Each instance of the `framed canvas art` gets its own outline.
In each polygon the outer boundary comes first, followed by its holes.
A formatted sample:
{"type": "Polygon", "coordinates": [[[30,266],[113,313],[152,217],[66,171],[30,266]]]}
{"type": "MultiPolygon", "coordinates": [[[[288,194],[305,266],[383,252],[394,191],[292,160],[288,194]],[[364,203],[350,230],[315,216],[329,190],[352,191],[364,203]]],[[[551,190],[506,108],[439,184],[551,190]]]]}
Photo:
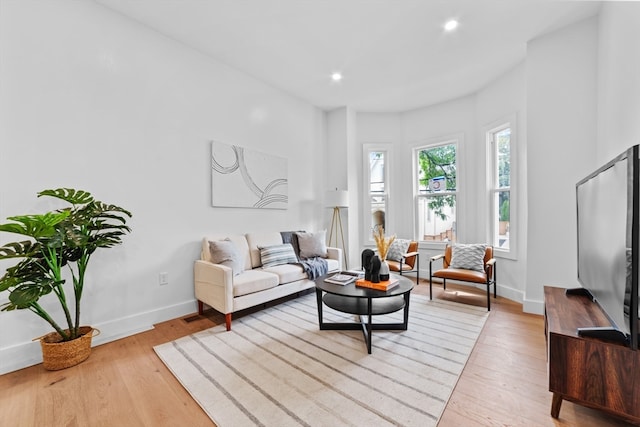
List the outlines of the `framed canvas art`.
{"type": "Polygon", "coordinates": [[[287,209],[288,199],[287,159],[234,145],[213,141],[211,145],[212,193],[212,206],[217,207],[232,207],[278,209],[287,209]]]}

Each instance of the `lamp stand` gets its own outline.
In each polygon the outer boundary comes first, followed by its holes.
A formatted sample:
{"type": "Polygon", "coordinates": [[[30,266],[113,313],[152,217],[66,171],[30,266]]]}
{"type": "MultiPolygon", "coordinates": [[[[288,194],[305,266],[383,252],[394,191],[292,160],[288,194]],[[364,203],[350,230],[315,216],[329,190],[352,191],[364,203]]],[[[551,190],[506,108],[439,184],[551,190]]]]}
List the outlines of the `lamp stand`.
{"type": "Polygon", "coordinates": [[[340,212],[340,208],[337,206],[333,208],[333,213],[330,231],[329,242],[329,246],[331,246],[333,238],[334,230],[335,228],[335,247],[338,247],[338,228],[339,230],[340,236],[342,243],[343,254],[344,262],[344,269],[348,269],[348,266],[346,252],[346,248],[344,238],[343,229],[340,212]]]}

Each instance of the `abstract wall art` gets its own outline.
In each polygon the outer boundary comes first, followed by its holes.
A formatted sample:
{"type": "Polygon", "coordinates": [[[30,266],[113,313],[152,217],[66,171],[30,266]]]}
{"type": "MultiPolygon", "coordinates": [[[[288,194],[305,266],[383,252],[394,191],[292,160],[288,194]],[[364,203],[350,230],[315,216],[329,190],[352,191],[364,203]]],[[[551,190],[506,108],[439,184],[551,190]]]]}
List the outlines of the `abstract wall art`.
{"type": "Polygon", "coordinates": [[[287,159],[234,145],[213,141],[211,145],[212,193],[212,206],[217,207],[233,207],[279,209],[287,209],[288,199],[287,159]]]}

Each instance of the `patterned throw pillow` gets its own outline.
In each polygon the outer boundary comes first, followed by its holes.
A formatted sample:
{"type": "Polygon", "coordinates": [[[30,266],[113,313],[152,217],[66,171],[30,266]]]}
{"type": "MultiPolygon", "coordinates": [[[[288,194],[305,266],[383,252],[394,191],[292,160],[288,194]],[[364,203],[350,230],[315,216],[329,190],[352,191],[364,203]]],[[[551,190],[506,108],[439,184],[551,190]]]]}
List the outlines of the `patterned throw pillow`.
{"type": "Polygon", "coordinates": [[[264,247],[257,247],[260,251],[261,260],[263,268],[266,268],[289,263],[295,263],[298,261],[293,248],[291,244],[287,243],[288,244],[275,245],[264,247]]]}
{"type": "Polygon", "coordinates": [[[406,254],[411,241],[406,239],[395,239],[392,243],[388,251],[387,255],[387,259],[400,262],[402,259],[402,255],[406,254]]]}
{"type": "Polygon", "coordinates": [[[305,232],[295,232],[298,237],[298,242],[300,250],[300,259],[319,257],[327,258],[326,234],[326,230],[315,233],[305,232]]]}
{"type": "Polygon", "coordinates": [[[220,264],[231,268],[234,276],[244,272],[244,261],[238,253],[234,244],[230,239],[224,239],[226,240],[214,241],[209,241],[209,246],[212,262],[216,264],[220,264]]]}
{"type": "Polygon", "coordinates": [[[454,244],[452,247],[452,254],[450,266],[452,268],[466,269],[475,271],[484,272],[484,257],[486,249],[486,245],[482,244],[454,244]]]}

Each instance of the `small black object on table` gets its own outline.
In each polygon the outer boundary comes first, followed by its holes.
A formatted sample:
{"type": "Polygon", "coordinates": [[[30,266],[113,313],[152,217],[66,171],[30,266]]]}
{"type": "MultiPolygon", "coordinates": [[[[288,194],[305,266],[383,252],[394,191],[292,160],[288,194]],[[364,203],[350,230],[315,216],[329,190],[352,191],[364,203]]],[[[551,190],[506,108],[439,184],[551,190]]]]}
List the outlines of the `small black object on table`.
{"type": "Polygon", "coordinates": [[[410,293],[414,286],[413,282],[409,279],[398,275],[391,275],[391,280],[397,279],[400,284],[386,291],[357,287],[354,282],[346,285],[340,285],[324,282],[325,276],[315,279],[319,326],[320,330],[355,330],[362,329],[366,343],[368,353],[371,354],[371,339],[373,330],[407,330],[408,324],[410,293]],[[352,322],[326,323],[323,319],[323,304],[337,311],[358,315],[360,322],[352,322]],[[381,315],[395,312],[404,309],[403,323],[373,323],[371,318],[375,315],[381,315]]]}

